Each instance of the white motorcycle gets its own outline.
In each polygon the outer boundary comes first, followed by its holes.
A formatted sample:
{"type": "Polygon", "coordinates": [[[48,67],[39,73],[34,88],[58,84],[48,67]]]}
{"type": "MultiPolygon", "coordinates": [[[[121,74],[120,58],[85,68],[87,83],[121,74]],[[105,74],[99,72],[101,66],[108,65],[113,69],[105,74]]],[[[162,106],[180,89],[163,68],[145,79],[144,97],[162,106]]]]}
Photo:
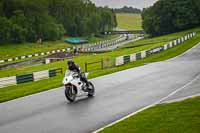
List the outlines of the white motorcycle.
{"type": "MultiPolygon", "coordinates": [[[[69,71],[66,71],[65,76],[63,80],[63,83],[65,87],[65,95],[68,101],[69,100],[70,102],[74,102],[77,96],[78,97],[79,97],[83,95],[87,95],[89,97],[93,97],[95,93],[95,89],[93,84],[92,83],[88,81],[89,82],[89,86],[87,86],[84,82],[80,80],[80,77],[78,73],[71,71],[67,70],[69,71]]],[[[85,74],[86,79],[88,77],[89,73],[82,73],[85,74]]]]}

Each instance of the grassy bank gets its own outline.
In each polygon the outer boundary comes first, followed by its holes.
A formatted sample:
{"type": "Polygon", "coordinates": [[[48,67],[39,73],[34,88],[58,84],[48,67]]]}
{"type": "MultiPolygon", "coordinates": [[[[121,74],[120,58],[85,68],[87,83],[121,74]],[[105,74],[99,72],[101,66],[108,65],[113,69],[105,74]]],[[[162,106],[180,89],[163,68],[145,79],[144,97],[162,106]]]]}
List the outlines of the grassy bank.
{"type": "MultiPolygon", "coordinates": [[[[0,60],[2,59],[6,59],[15,57],[20,56],[31,54],[45,52],[54,50],[61,49],[69,47],[70,47],[74,46],[68,43],[63,42],[65,41],[55,41],[53,42],[45,42],[41,44],[35,43],[31,43],[13,44],[1,44],[0,47],[0,60]]],[[[117,37],[120,35],[107,35],[109,36],[96,37],[92,37],[88,38],[88,39],[90,43],[99,42],[99,41],[112,39],[117,37]]]]}
{"type": "Polygon", "coordinates": [[[168,104],[163,104],[150,108],[135,115],[123,121],[105,129],[99,133],[199,133],[200,129],[200,111],[199,113],[200,107],[200,97],[196,97],[196,98],[189,99],[181,102],[172,103],[168,104]]]}
{"type": "MultiPolygon", "coordinates": [[[[198,33],[197,36],[185,42],[181,45],[179,45],[166,51],[151,56],[142,60],[139,60],[135,62],[129,63],[125,65],[117,67],[106,69],[100,71],[92,72],[90,74],[90,78],[92,78],[104,75],[123,70],[130,68],[139,66],[143,65],[147,63],[166,60],[176,56],[186,51],[197,44],[200,40],[200,36],[198,33]]],[[[0,102],[2,102],[32,94],[58,87],[62,85],[62,83],[61,83],[63,75],[61,75],[56,77],[41,81],[22,84],[15,86],[8,87],[0,89],[0,102]]],[[[152,38],[155,40],[155,44],[150,45],[146,45],[138,48],[125,48],[119,49],[115,51],[102,54],[92,55],[85,55],[74,58],[75,62],[77,62],[83,69],[84,67],[84,63],[87,61],[95,61],[107,56],[116,57],[116,56],[129,54],[149,48],[157,46],[163,44],[164,46],[166,40],[162,42],[160,38],[165,38],[165,36],[161,37],[158,37],[159,41],[157,42],[156,43],[156,38],[152,38]]],[[[0,76],[6,75],[10,74],[11,75],[23,73],[28,73],[34,71],[42,70],[52,68],[56,68],[61,67],[65,69],[66,69],[66,61],[62,62],[58,62],[46,65],[37,66],[31,67],[26,66],[17,68],[7,69],[9,70],[0,71],[0,76]]],[[[166,36],[170,39],[174,37],[181,36],[189,31],[187,31],[183,32],[169,35],[166,36]]],[[[152,39],[151,39],[147,39],[136,42],[136,44],[141,43],[144,41],[147,43],[147,40],[152,41],[152,39]]],[[[128,44],[131,45],[135,45],[135,43],[131,43],[133,44],[128,44]]],[[[194,30],[199,31],[199,28],[194,30]]]]}
{"type": "MultiPolygon", "coordinates": [[[[163,45],[172,40],[182,36],[190,32],[195,31],[197,32],[200,31],[200,28],[196,28],[198,29],[194,29],[181,32],[168,35],[159,37],[151,38],[149,38],[125,45],[124,47],[117,49],[111,52],[97,54],[95,55],[92,54],[82,55],[74,58],[73,60],[80,65],[81,68],[84,69],[85,63],[86,62],[91,62],[99,60],[106,57],[112,57],[114,58],[118,56],[126,55],[134,53],[152,48],[163,45]],[[135,47],[133,46],[137,46],[140,45],[140,47],[135,47]]],[[[4,70],[0,70],[0,77],[4,77],[11,76],[18,74],[30,73],[36,71],[60,67],[62,67],[66,69],[66,61],[62,61],[60,62],[56,62],[51,64],[35,66],[24,66],[8,69],[4,70]]],[[[193,40],[195,39],[200,40],[198,35],[196,37],[191,40],[193,40]]],[[[189,42],[190,40],[189,41],[186,42],[189,42]]]]}
{"type": "Polygon", "coordinates": [[[142,28],[142,19],[140,14],[133,14],[123,13],[119,13],[115,16],[117,16],[118,28],[122,29],[131,30],[141,30],[142,28]]]}

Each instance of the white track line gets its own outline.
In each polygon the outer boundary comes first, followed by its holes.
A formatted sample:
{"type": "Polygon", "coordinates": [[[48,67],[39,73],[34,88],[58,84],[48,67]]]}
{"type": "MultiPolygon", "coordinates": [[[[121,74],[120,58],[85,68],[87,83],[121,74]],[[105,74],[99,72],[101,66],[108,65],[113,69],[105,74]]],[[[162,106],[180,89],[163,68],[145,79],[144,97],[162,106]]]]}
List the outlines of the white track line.
{"type": "Polygon", "coordinates": [[[165,101],[162,103],[171,103],[185,100],[186,99],[192,98],[195,97],[200,96],[200,93],[197,94],[188,96],[180,98],[179,98],[172,100],[165,101]]]}
{"type": "Polygon", "coordinates": [[[93,133],[97,133],[105,129],[106,128],[111,126],[124,120],[142,111],[146,109],[154,106],[160,103],[176,93],[180,91],[190,85],[197,80],[200,76],[200,74],[198,75],[193,79],[189,82],[180,88],[177,89],[165,97],[164,97],[161,99],[155,102],[154,103],[147,106],[141,109],[126,116],[120,119],[105,126],[93,132],[93,133]]]}

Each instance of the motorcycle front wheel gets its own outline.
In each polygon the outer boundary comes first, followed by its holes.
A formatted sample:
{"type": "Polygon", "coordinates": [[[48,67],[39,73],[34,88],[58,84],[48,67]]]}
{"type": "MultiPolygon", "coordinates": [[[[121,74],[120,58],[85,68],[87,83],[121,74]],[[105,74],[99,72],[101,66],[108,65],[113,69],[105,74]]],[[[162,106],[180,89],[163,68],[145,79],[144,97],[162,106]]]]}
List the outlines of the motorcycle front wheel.
{"type": "Polygon", "coordinates": [[[77,93],[77,89],[72,85],[70,86],[66,86],[65,89],[65,95],[68,101],[69,100],[70,102],[74,102],[76,98],[77,93]]]}
{"type": "Polygon", "coordinates": [[[89,83],[89,87],[87,88],[88,90],[88,97],[93,97],[95,93],[95,89],[94,85],[90,82],[89,83]]]}

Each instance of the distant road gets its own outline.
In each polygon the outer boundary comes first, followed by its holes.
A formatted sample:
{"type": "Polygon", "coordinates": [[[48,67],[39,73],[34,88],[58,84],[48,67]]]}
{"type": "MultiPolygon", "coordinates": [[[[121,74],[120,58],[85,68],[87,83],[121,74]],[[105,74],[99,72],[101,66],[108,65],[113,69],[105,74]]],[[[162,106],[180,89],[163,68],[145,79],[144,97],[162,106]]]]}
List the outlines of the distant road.
{"type": "Polygon", "coordinates": [[[0,104],[0,133],[86,133],[91,132],[114,121],[151,104],[167,96],[173,92],[177,91],[176,95],[180,98],[182,96],[187,96],[200,93],[199,85],[200,81],[197,77],[200,75],[200,45],[199,45],[183,55],[172,60],[154,63],[139,67],[130,69],[105,76],[100,77],[90,80],[96,85],[96,97],[89,99],[83,99],[71,104],[66,101],[64,95],[64,89],[63,87],[45,92],[26,97],[0,104]],[[187,83],[191,83],[187,87],[187,83]],[[181,87],[186,86],[185,89],[181,87]]]}

